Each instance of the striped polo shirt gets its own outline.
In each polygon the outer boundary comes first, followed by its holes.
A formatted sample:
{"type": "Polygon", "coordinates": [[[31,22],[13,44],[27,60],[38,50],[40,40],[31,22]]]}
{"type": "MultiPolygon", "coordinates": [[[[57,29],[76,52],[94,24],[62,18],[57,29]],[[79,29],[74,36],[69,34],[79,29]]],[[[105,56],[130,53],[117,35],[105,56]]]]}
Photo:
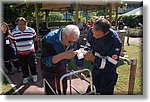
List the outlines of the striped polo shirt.
{"type": "Polygon", "coordinates": [[[31,52],[34,52],[35,51],[34,44],[34,40],[32,40],[36,37],[36,33],[34,29],[30,27],[26,27],[24,31],[23,32],[19,30],[18,26],[16,26],[15,30],[14,28],[11,34],[11,38],[15,40],[16,42],[16,46],[18,54],[23,55],[27,55],[31,52]]]}

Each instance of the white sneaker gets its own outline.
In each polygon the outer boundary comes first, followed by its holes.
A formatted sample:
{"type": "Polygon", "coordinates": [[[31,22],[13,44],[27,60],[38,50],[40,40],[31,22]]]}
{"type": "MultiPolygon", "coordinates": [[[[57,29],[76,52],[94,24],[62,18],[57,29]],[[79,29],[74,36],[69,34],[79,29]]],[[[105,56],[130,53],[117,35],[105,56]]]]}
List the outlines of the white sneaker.
{"type": "Polygon", "coordinates": [[[25,78],[23,78],[23,84],[25,84],[29,82],[29,77],[25,78]]]}
{"type": "Polygon", "coordinates": [[[37,82],[37,75],[33,75],[32,78],[32,79],[34,83],[37,82]]]}

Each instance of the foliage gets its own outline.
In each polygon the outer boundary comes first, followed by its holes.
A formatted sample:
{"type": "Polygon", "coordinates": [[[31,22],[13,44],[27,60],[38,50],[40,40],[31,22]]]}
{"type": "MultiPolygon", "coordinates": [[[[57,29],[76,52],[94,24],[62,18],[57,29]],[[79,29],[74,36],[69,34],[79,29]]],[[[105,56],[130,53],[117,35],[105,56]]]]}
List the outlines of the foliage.
{"type": "Polygon", "coordinates": [[[49,21],[61,21],[63,18],[63,14],[62,14],[59,12],[50,12],[49,15],[49,21]]]}
{"type": "Polygon", "coordinates": [[[109,5],[102,5],[99,7],[100,9],[101,10],[96,12],[96,16],[104,16],[109,15],[109,10],[108,12],[109,8],[109,5]]]}
{"type": "Polygon", "coordinates": [[[9,26],[14,26],[15,22],[17,18],[22,16],[26,18],[29,22],[30,24],[32,19],[33,21],[34,17],[33,13],[34,11],[34,7],[32,5],[26,4],[23,5],[24,7],[21,12],[21,8],[20,10],[19,7],[21,5],[15,4],[4,4],[4,21],[8,23],[9,24],[11,25],[9,26]]]}
{"type": "Polygon", "coordinates": [[[39,13],[38,11],[38,16],[40,20],[44,20],[45,18],[45,11],[44,13],[41,9],[39,13]]]}
{"type": "MultiPolygon", "coordinates": [[[[26,18],[29,22],[29,24],[31,24],[30,26],[35,27],[35,17],[34,6],[29,4],[30,3],[27,3],[23,5],[23,9],[21,13],[21,10],[17,8],[19,8],[19,5],[17,4],[4,4],[4,21],[8,23],[9,24],[11,25],[9,26],[14,26],[15,23],[14,23],[18,17],[22,16],[26,18]],[[32,21],[32,24],[31,23],[32,21]]],[[[59,12],[50,12],[48,16],[49,16],[49,21],[53,21],[52,22],[56,21],[57,22],[57,21],[61,22],[59,21],[63,20],[63,14],[62,14],[59,12]]],[[[39,20],[44,20],[45,18],[45,12],[41,9],[38,10],[39,20]]],[[[55,23],[54,25],[59,25],[57,26],[61,25],[60,26],[64,25],[64,23],[60,24],[61,23],[55,23]]]]}
{"type": "Polygon", "coordinates": [[[22,16],[29,19],[30,17],[30,20],[33,16],[33,13],[31,12],[34,12],[34,7],[32,5],[26,4],[25,6],[25,10],[22,11],[24,12],[21,12],[19,16],[22,16]]]}
{"type": "Polygon", "coordinates": [[[138,15],[127,15],[126,17],[126,15],[122,17],[125,24],[126,25],[130,27],[131,28],[133,28],[138,26],[138,23],[140,23],[138,17],[138,15]],[[131,23],[131,21],[132,21],[132,22],[131,23]]]}
{"type": "MultiPolygon", "coordinates": [[[[55,26],[59,26],[59,27],[67,25],[66,24],[66,22],[49,22],[48,26],[49,24],[49,27],[55,26]]],[[[67,22],[67,24],[73,24],[73,22],[67,22]]]]}
{"type": "Polygon", "coordinates": [[[16,19],[19,15],[19,10],[16,6],[18,5],[14,4],[4,4],[4,8],[3,11],[4,9],[3,15],[4,13],[4,18],[3,18],[6,23],[7,21],[7,23],[12,25],[12,23],[14,23],[16,19]]]}
{"type": "Polygon", "coordinates": [[[143,37],[143,29],[136,27],[138,28],[129,28],[129,31],[125,34],[129,34],[130,37],[143,37]]]}
{"type": "Polygon", "coordinates": [[[3,75],[1,76],[3,81],[2,84],[2,91],[4,92],[0,93],[3,95],[4,93],[5,95],[7,95],[5,94],[10,95],[14,90],[13,91],[11,86],[5,77],[3,75]]]}
{"type": "MultiPolygon", "coordinates": [[[[125,25],[130,27],[131,28],[138,27],[140,22],[142,25],[143,23],[143,15],[122,15],[123,21],[125,24],[125,25]]],[[[113,14],[112,19],[112,24],[114,27],[115,23],[115,17],[113,14]]]]}

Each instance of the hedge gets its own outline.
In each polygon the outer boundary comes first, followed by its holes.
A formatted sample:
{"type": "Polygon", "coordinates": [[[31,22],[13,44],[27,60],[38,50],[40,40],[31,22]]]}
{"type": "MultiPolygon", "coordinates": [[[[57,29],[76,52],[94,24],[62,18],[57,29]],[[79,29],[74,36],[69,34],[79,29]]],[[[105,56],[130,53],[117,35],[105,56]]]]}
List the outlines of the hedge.
{"type": "MultiPolygon", "coordinates": [[[[139,23],[143,24],[143,15],[122,15],[123,20],[126,26],[129,26],[130,28],[134,28],[139,26],[139,23]]],[[[115,23],[115,17],[112,17],[112,24],[114,27],[115,23]]]]}
{"type": "MultiPolygon", "coordinates": [[[[66,25],[66,22],[49,22],[48,25],[48,27],[58,26],[61,27],[66,25]]],[[[36,23],[34,22],[32,22],[32,27],[35,28],[36,28],[36,23]]],[[[72,22],[67,22],[67,24],[75,24],[72,22]]],[[[43,25],[40,23],[39,26],[40,27],[43,25]]]]}

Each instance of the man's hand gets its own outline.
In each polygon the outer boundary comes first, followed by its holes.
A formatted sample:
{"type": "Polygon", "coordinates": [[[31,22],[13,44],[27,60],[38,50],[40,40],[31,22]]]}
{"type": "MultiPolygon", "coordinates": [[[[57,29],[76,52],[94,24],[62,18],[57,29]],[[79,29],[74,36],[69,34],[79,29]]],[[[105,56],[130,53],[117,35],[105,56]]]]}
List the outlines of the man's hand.
{"type": "Polygon", "coordinates": [[[76,54],[77,53],[72,50],[74,49],[70,50],[69,50],[61,53],[57,55],[53,56],[52,61],[53,64],[57,63],[62,60],[65,59],[69,59],[73,58],[76,54]]]}
{"type": "Polygon", "coordinates": [[[85,54],[84,59],[90,61],[92,61],[92,63],[95,59],[95,57],[92,52],[89,52],[85,54]]]}
{"type": "Polygon", "coordinates": [[[69,50],[63,53],[64,58],[66,59],[70,59],[74,57],[77,53],[72,50],[74,49],[70,50],[69,50]]]}

